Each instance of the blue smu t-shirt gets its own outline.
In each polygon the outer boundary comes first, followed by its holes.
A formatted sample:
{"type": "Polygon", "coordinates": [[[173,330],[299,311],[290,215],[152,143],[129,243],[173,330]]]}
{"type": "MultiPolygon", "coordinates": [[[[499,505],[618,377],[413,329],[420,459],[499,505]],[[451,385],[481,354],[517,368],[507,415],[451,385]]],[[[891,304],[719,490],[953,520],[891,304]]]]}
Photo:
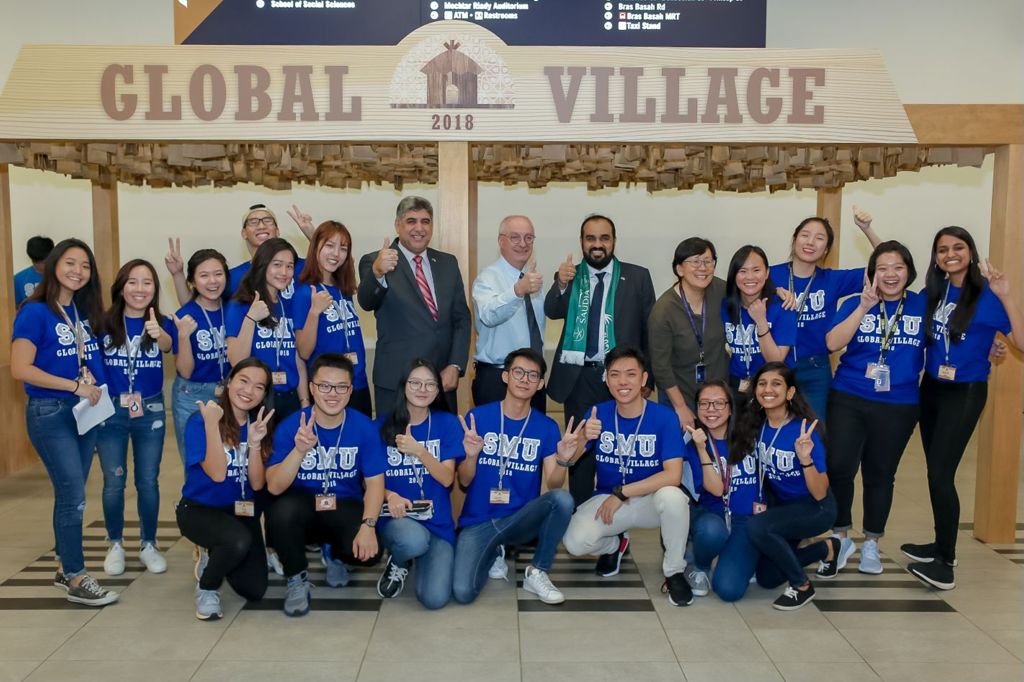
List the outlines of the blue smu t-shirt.
{"type": "MultiPolygon", "coordinates": [[[[79,375],[77,351],[74,331],[59,314],[52,312],[44,302],[32,302],[23,306],[18,312],[13,325],[12,339],[25,339],[33,343],[36,349],[34,366],[50,374],[76,381],[79,375]]],[[[80,321],[84,331],[84,364],[91,371],[97,386],[107,383],[98,341],[92,333],[88,320],[83,317],[80,321]]],[[[75,399],[72,392],[44,388],[25,383],[26,394],[32,398],[75,399]]],[[[76,317],[74,306],[65,306],[64,310],[73,324],[76,317]]]]}
{"type": "MultiPolygon", "coordinates": [[[[811,285],[804,302],[803,308],[797,320],[797,342],[785,359],[788,365],[795,366],[795,359],[829,354],[825,339],[830,327],[831,320],[840,299],[860,292],[863,288],[864,268],[844,269],[831,269],[818,267],[813,278],[793,277],[793,294],[801,298],[810,281],[811,285]]],[[[788,262],[772,266],[768,272],[774,285],[789,288],[790,266],[788,262]]]]}
{"type": "Polygon", "coordinates": [[[939,365],[950,364],[956,367],[955,383],[987,381],[991,367],[989,354],[996,332],[1009,334],[1011,330],[1010,321],[1002,302],[993,294],[987,282],[977,300],[975,312],[966,332],[962,333],[958,344],[950,337],[948,341],[948,362],[944,334],[948,334],[947,324],[956,307],[961,289],[950,284],[945,306],[941,300],[936,308],[930,328],[926,351],[925,370],[928,375],[938,380],[939,365]]]}
{"type": "MultiPolygon", "coordinates": [[[[795,442],[799,438],[802,425],[802,419],[793,418],[779,429],[775,429],[766,423],[755,446],[765,474],[766,483],[781,502],[801,498],[810,494],[801,465],[795,451],[795,442]]],[[[811,433],[812,447],[811,458],[817,471],[826,473],[826,457],[824,444],[817,430],[811,433]]]]}
{"type": "MultiPolygon", "coordinates": [[[[476,473],[468,488],[458,524],[461,529],[493,519],[509,516],[540,495],[544,458],[556,454],[561,434],[557,425],[551,418],[532,408],[526,420],[504,419],[504,435],[500,429],[501,401],[483,405],[470,411],[475,419],[477,432],[484,440],[484,446],[477,460],[476,473]],[[502,488],[510,491],[510,504],[490,504],[490,490],[498,487],[500,460],[499,447],[507,456],[507,467],[502,488]]],[[[460,463],[465,457],[464,450],[459,459],[460,463]]]]}
{"type": "MultiPolygon", "coordinates": [[[[735,515],[748,516],[753,513],[753,502],[757,499],[758,493],[757,463],[755,458],[749,454],[738,464],[729,465],[724,462],[728,460],[728,441],[715,439],[714,443],[719,457],[719,472],[725,466],[729,476],[729,490],[730,512],[735,515]]],[[[723,498],[712,494],[703,487],[703,473],[708,468],[701,465],[696,445],[691,441],[686,444],[684,457],[691,467],[695,486],[699,492],[699,503],[705,510],[724,517],[724,505],[723,498]]],[[[708,454],[714,456],[709,445],[708,454]]]]}
{"type": "Polygon", "coordinates": [[[677,415],[667,407],[647,400],[644,415],[633,418],[618,417],[618,433],[615,428],[616,414],[616,402],[612,400],[597,405],[597,417],[602,423],[602,433],[589,446],[596,454],[596,494],[610,494],[613,487],[642,480],[662,471],[664,461],[681,458],[685,449],[677,415]]]}
{"type": "MultiPolygon", "coordinates": [[[[890,392],[874,391],[874,379],[866,377],[868,363],[878,363],[884,331],[880,308],[876,306],[862,318],[860,325],[840,359],[833,384],[833,389],[869,400],[895,404],[913,404],[919,401],[919,378],[924,362],[925,329],[923,322],[927,298],[921,293],[908,291],[900,320],[893,332],[885,362],[890,368],[890,392]]],[[[860,301],[859,297],[846,300],[832,319],[831,328],[835,328],[853,313],[860,301]]],[[[893,317],[901,301],[897,301],[883,301],[889,323],[894,324],[893,317]]]]}
{"type": "MultiPolygon", "coordinates": [[[[366,416],[356,410],[346,408],[344,425],[333,429],[316,427],[318,442],[304,457],[291,487],[312,495],[332,493],[339,499],[364,499],[363,479],[384,474],[386,465],[382,442],[374,423],[366,416]]],[[[282,462],[294,448],[294,439],[300,423],[300,414],[310,420],[313,407],[307,407],[283,419],[275,430],[273,451],[267,463],[268,468],[282,462]]]]}
{"type": "MultiPolygon", "coordinates": [[[[146,350],[141,343],[149,337],[144,328],[146,317],[125,317],[127,335],[125,344],[116,348],[109,348],[110,338],[108,334],[102,338],[103,360],[111,396],[116,401],[118,395],[129,392],[129,357],[134,354],[134,381],[133,390],[145,398],[160,394],[163,388],[163,354],[154,339],[146,350]]],[[[172,337],[172,344],[177,334],[176,326],[171,318],[165,317],[161,328],[172,337]]]]}
{"type": "MultiPolygon", "coordinates": [[[[189,380],[194,382],[209,383],[219,382],[229,374],[230,366],[227,360],[225,318],[225,305],[220,310],[210,311],[203,309],[194,298],[178,310],[176,315],[179,319],[187,315],[191,316],[196,322],[198,326],[189,339],[194,361],[194,368],[189,380]]],[[[178,353],[178,338],[176,333],[171,336],[174,340],[173,352],[178,353]]]]}
{"type": "MultiPolygon", "coordinates": [[[[272,371],[284,371],[287,376],[287,384],[273,386],[275,391],[286,391],[295,389],[298,385],[299,379],[297,363],[297,351],[291,307],[291,301],[281,297],[276,304],[267,303],[271,313],[279,319],[276,327],[271,328],[256,324],[253,334],[252,346],[250,350],[251,355],[264,361],[272,371]]],[[[237,337],[251,305],[236,301],[231,301],[226,308],[226,332],[228,338],[237,337]]]]}
{"type": "Polygon", "coordinates": [[[15,302],[15,306],[20,306],[22,302],[34,292],[37,285],[41,282],[42,276],[32,265],[15,274],[13,279],[15,302]]]}
{"type": "MultiPolygon", "coordinates": [[[[454,545],[455,531],[449,489],[439,483],[414,456],[403,455],[395,446],[385,446],[387,464],[385,488],[412,501],[427,499],[433,501],[433,514],[431,519],[420,522],[433,534],[454,545]],[[421,475],[422,491],[417,481],[417,469],[421,475]]],[[[463,431],[457,417],[450,413],[439,411],[431,413],[430,419],[412,427],[412,436],[441,462],[459,459],[464,456],[463,441],[463,431]]],[[[387,524],[392,518],[382,516],[379,521],[382,526],[387,524]]],[[[383,417],[374,423],[378,429],[387,417],[383,417]]]]}
{"type": "MultiPolygon", "coordinates": [[[[740,309],[741,323],[737,326],[728,315],[727,301],[723,300],[721,314],[725,325],[726,341],[730,354],[729,370],[731,375],[746,378],[751,377],[766,361],[762,354],[756,325],[745,308],[740,309]]],[[[772,337],[778,346],[794,346],[796,342],[797,326],[795,311],[785,311],[776,297],[767,307],[767,320],[772,337]]],[[[789,353],[785,361],[791,365],[789,353]]]]}
{"type": "MultiPolygon", "coordinates": [[[[319,316],[316,343],[308,362],[312,363],[318,355],[326,352],[355,353],[357,361],[354,368],[353,389],[363,389],[368,387],[366,372],[366,352],[359,322],[351,296],[343,296],[335,286],[317,285],[318,290],[328,289],[335,301],[335,305],[330,306],[319,316]]],[[[296,331],[304,328],[310,311],[312,291],[311,285],[298,283],[292,304],[296,331]]]]}
{"type": "MultiPolygon", "coordinates": [[[[226,288],[226,297],[232,298],[237,291],[242,280],[251,268],[251,261],[246,261],[234,267],[229,270],[229,276],[226,288]]],[[[293,281],[280,293],[282,299],[291,300],[294,294],[296,285],[295,278],[301,273],[304,268],[305,262],[304,258],[298,258],[294,265],[293,281]]]]}
{"type": "Polygon", "coordinates": [[[205,423],[200,413],[195,411],[187,421],[184,435],[185,457],[185,481],[182,491],[183,497],[201,504],[216,507],[227,507],[233,505],[236,500],[252,500],[255,496],[248,477],[248,457],[247,424],[240,424],[240,446],[234,447],[224,444],[224,454],[227,460],[227,469],[224,481],[218,483],[212,480],[201,466],[206,457],[206,440],[205,423]],[[244,487],[240,478],[240,471],[243,467],[246,472],[244,487]]]}

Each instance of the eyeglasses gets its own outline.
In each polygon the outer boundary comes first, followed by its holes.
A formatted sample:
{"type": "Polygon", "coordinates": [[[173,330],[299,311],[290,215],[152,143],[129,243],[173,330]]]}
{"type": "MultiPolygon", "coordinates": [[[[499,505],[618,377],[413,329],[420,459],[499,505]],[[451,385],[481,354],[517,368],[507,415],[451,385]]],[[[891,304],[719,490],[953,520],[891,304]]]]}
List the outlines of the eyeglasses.
{"type": "Polygon", "coordinates": [[[694,268],[702,268],[714,267],[717,262],[717,259],[711,258],[688,258],[684,259],[683,263],[687,264],[694,268]]]}
{"type": "Polygon", "coordinates": [[[432,393],[439,390],[439,385],[433,381],[423,381],[414,379],[410,379],[405,383],[408,387],[415,391],[425,390],[427,392],[432,393]]]}
{"type": "Polygon", "coordinates": [[[524,243],[528,245],[533,244],[535,240],[535,235],[508,234],[502,233],[499,235],[508,239],[512,243],[518,245],[524,243]]]}
{"type": "Polygon", "coordinates": [[[540,381],[541,375],[538,371],[532,370],[526,370],[520,367],[512,368],[509,373],[515,379],[520,381],[525,380],[529,383],[536,383],[540,381]]]}
{"type": "Polygon", "coordinates": [[[725,400],[702,400],[697,403],[699,409],[720,411],[724,409],[729,403],[725,400]]]}
{"type": "Polygon", "coordinates": [[[268,216],[261,217],[251,217],[246,220],[246,225],[250,227],[256,227],[261,223],[266,226],[271,226],[276,225],[276,221],[274,217],[268,216]]]}
{"type": "Polygon", "coordinates": [[[317,383],[313,382],[313,384],[321,394],[330,394],[331,392],[335,392],[340,395],[348,394],[352,388],[352,384],[343,384],[317,383]]]}

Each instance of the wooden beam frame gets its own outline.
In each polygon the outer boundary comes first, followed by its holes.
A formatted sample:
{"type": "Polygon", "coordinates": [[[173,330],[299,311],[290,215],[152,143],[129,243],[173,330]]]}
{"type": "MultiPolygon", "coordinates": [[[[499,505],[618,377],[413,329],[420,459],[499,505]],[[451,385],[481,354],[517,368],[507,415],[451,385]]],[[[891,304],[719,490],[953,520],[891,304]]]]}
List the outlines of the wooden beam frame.
{"type": "Polygon", "coordinates": [[[832,247],[824,260],[824,268],[839,268],[842,207],[842,188],[824,188],[817,190],[817,204],[816,215],[827,219],[834,230],[835,238],[832,247]]]}
{"type": "Polygon", "coordinates": [[[105,307],[111,305],[109,288],[120,266],[118,197],[116,181],[112,181],[108,184],[93,181],[92,187],[93,245],[93,249],[97,262],[105,307]]]}
{"type": "Polygon", "coordinates": [[[920,145],[980,145],[989,146],[1013,144],[1024,144],[1024,105],[1015,104],[999,105],[973,104],[908,104],[904,107],[920,145]]]}

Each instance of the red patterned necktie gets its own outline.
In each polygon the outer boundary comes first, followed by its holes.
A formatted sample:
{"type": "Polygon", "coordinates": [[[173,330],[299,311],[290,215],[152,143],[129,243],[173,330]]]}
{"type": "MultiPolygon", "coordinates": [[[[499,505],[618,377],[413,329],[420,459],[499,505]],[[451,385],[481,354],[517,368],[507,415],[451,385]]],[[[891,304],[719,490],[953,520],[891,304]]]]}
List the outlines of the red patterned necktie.
{"type": "Polygon", "coordinates": [[[437,321],[439,316],[437,307],[428,282],[422,265],[423,255],[416,255],[413,259],[416,265],[415,276],[421,294],[434,321],[437,321]]]}

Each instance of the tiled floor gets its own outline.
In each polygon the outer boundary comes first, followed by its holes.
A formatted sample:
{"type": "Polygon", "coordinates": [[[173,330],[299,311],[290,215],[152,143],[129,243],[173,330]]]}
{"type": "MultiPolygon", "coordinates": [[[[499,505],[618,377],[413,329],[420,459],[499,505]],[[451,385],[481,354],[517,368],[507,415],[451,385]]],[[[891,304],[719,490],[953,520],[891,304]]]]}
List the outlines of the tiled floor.
{"type": "Polygon", "coordinates": [[[0,483],[0,682],[19,680],[162,681],[295,680],[539,681],[798,680],[1024,680],[1024,529],[1014,545],[985,546],[972,539],[969,531],[974,491],[973,450],[960,470],[964,515],[956,590],[944,594],[925,588],[905,571],[899,543],[929,538],[930,515],[921,454],[915,437],[900,470],[889,534],[883,541],[885,574],[873,577],[856,573],[856,558],[835,582],[817,581],[818,596],[811,606],[794,613],[775,612],[769,604],[776,594],[753,586],[745,600],[731,605],[706,596],[687,608],[673,608],[660,592],[660,552],[655,532],[640,532],[634,536],[633,557],[614,580],[594,577],[591,561],[559,556],[552,578],[569,599],[560,607],[547,607],[512,582],[491,581],[476,604],[426,612],[409,592],[383,604],[374,593],[375,569],[354,570],[352,585],[339,591],[322,586],[323,572],[316,569],[313,612],[303,619],[288,619],[279,612],[283,581],[274,579],[265,602],[248,606],[224,588],[225,619],[207,624],[194,620],[190,546],[180,539],[172,515],[182,476],[171,438],[166,449],[160,536],[171,567],[165,575],[148,575],[129,551],[128,571],[118,579],[104,578],[99,468],[92,469],[86,531],[87,563],[104,584],[123,590],[121,603],[98,611],[69,605],[52,586],[51,490],[40,466],[0,483]]]}

